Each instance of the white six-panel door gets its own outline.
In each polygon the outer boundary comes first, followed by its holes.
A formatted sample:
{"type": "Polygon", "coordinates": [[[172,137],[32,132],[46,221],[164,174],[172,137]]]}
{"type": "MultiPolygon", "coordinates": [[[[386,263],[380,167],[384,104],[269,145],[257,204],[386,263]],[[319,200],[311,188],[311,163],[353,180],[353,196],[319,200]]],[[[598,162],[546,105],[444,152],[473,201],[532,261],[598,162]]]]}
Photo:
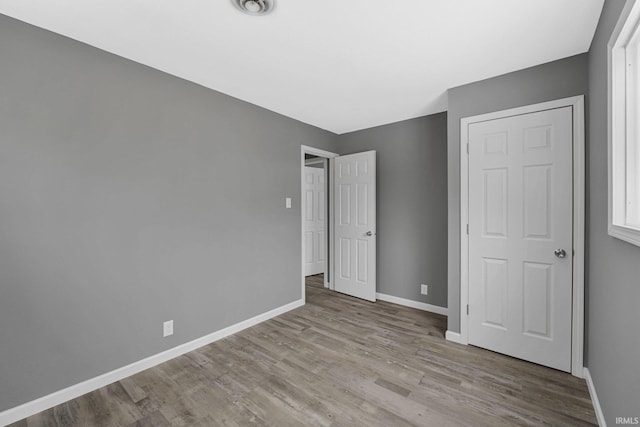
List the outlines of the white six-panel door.
{"type": "Polygon", "coordinates": [[[572,131],[572,107],[567,107],[469,124],[469,343],[564,371],[571,371],[572,265],[573,138],[572,131]]]}
{"type": "Polygon", "coordinates": [[[303,204],[304,214],[304,243],[305,276],[319,274],[325,272],[325,252],[326,230],[325,219],[326,215],[325,196],[325,172],[323,168],[318,168],[305,166],[305,179],[304,183],[305,187],[303,204]]]}
{"type": "Polygon", "coordinates": [[[334,290],[371,301],[376,301],[376,151],[365,152],[337,157],[332,162],[334,173],[334,252],[334,290]]]}

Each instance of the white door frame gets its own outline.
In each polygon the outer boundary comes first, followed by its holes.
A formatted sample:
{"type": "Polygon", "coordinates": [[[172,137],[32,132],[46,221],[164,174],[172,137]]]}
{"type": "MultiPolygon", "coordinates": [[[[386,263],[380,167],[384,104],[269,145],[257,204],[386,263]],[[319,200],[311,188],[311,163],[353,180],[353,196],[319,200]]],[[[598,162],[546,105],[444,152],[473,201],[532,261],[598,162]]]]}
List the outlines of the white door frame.
{"type": "Polygon", "coordinates": [[[467,308],[469,301],[469,238],[467,231],[469,212],[468,196],[469,184],[468,179],[469,171],[468,142],[470,125],[474,123],[569,106],[573,108],[573,246],[574,250],[573,265],[572,320],[572,341],[571,374],[583,378],[584,316],[584,257],[585,223],[585,156],[584,95],[572,97],[469,117],[461,118],[460,159],[460,206],[461,210],[460,223],[460,338],[455,340],[463,344],[469,344],[468,334],[469,330],[467,308]]]}
{"type": "MultiPolygon", "coordinates": [[[[325,271],[329,270],[333,274],[333,264],[329,257],[329,249],[330,247],[333,223],[333,205],[331,202],[330,192],[326,191],[332,181],[330,172],[328,174],[328,159],[334,158],[339,156],[338,154],[308,146],[301,145],[301,157],[300,164],[301,172],[300,183],[301,187],[300,198],[301,238],[301,249],[300,253],[301,261],[301,298],[304,304],[306,301],[305,273],[305,265],[304,252],[305,248],[304,235],[304,213],[302,207],[302,201],[304,200],[305,164],[305,154],[315,155],[324,158],[325,170],[325,192],[326,204],[329,214],[327,217],[331,228],[325,234],[325,271]]],[[[333,283],[328,274],[324,274],[324,288],[330,288],[333,283]]]]}

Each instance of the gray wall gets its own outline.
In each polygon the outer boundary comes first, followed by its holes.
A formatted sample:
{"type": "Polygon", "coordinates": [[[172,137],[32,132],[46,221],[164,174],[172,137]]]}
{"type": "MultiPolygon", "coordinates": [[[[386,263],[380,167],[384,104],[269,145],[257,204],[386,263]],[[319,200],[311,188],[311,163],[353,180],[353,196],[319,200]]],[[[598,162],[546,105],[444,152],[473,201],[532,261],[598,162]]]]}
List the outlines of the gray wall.
{"type": "Polygon", "coordinates": [[[454,88],[448,90],[448,101],[449,105],[448,116],[448,295],[449,307],[448,330],[455,332],[460,332],[460,246],[459,241],[460,201],[460,118],[573,96],[586,94],[588,89],[587,78],[587,54],[583,54],[454,88]]]}
{"type": "Polygon", "coordinates": [[[587,327],[587,365],[592,375],[608,425],[615,425],[615,417],[640,417],[640,335],[637,330],[640,323],[640,248],[609,236],[607,232],[608,181],[607,172],[607,52],[606,46],[625,2],[621,0],[607,0],[590,50],[588,63],[589,77],[588,129],[589,139],[587,154],[588,188],[587,208],[588,220],[588,251],[587,274],[588,284],[587,327]]]}
{"type": "Polygon", "coordinates": [[[341,135],[338,140],[338,153],[345,154],[376,149],[377,153],[377,290],[382,293],[439,306],[447,307],[447,285],[446,256],[447,234],[444,225],[447,220],[446,200],[447,194],[446,133],[447,113],[441,113],[341,135]],[[420,295],[420,283],[429,284],[429,296],[420,295]]]}
{"type": "Polygon", "coordinates": [[[300,144],[334,151],[337,136],[82,44],[0,15],[0,407],[1,411],[157,353],[300,298],[300,144]],[[175,336],[162,339],[162,320],[175,320],[175,336]],[[294,209],[284,209],[284,198],[293,197],[294,209]]]}
{"type": "Polygon", "coordinates": [[[338,136],[0,15],[0,325],[0,407],[1,411],[180,344],[300,298],[299,145],[304,144],[345,154],[373,149],[378,151],[378,219],[379,235],[378,292],[445,307],[450,300],[449,330],[459,331],[459,120],[464,117],[588,92],[587,358],[609,424],[618,416],[637,416],[640,391],[640,336],[632,331],[640,322],[636,304],[640,299],[640,248],[609,237],[606,232],[606,44],[624,1],[607,0],[591,52],[449,90],[449,115],[443,113],[338,136]],[[161,339],[161,321],[175,319],[175,336],[161,339]],[[430,296],[420,296],[418,283],[430,283],[430,296]],[[294,209],[284,210],[284,197],[293,197],[294,209]],[[244,268],[249,259],[253,268],[244,268]]]}

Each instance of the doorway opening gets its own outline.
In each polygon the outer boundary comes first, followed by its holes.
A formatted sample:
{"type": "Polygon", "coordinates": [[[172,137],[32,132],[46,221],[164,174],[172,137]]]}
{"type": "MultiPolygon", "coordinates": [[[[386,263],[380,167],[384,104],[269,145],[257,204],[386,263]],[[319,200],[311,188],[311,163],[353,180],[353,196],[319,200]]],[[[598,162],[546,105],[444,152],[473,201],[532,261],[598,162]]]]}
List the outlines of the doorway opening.
{"type": "Polygon", "coordinates": [[[376,233],[376,154],[375,150],[339,156],[334,153],[305,146],[301,146],[301,275],[302,301],[306,299],[305,275],[308,270],[311,275],[319,267],[323,272],[322,280],[325,288],[373,302],[376,302],[376,233]],[[321,164],[324,171],[323,185],[318,184],[319,180],[312,178],[315,174],[311,167],[321,164]],[[314,231],[313,211],[317,214],[320,210],[325,224],[316,227],[323,232],[314,231]],[[317,262],[319,258],[323,258],[323,267],[317,262]],[[320,189],[314,193],[315,186],[320,189]]]}
{"type": "Polygon", "coordinates": [[[331,271],[332,265],[331,249],[332,209],[330,189],[331,181],[330,159],[338,156],[338,154],[306,146],[301,146],[301,256],[302,262],[301,292],[303,303],[306,299],[306,278],[310,277],[314,283],[322,283],[325,288],[332,289],[331,271]]]}

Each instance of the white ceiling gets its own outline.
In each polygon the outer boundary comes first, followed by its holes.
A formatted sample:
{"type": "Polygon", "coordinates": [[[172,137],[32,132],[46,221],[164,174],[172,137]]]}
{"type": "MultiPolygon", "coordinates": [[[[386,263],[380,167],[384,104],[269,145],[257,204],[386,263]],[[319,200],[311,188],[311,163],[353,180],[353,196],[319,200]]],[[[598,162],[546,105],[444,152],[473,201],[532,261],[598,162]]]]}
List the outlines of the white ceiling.
{"type": "Polygon", "coordinates": [[[447,110],[446,89],[452,87],[588,51],[605,0],[277,0],[275,11],[266,16],[256,17],[242,14],[227,0],[0,0],[0,12],[277,112],[339,134],[447,110]]]}

